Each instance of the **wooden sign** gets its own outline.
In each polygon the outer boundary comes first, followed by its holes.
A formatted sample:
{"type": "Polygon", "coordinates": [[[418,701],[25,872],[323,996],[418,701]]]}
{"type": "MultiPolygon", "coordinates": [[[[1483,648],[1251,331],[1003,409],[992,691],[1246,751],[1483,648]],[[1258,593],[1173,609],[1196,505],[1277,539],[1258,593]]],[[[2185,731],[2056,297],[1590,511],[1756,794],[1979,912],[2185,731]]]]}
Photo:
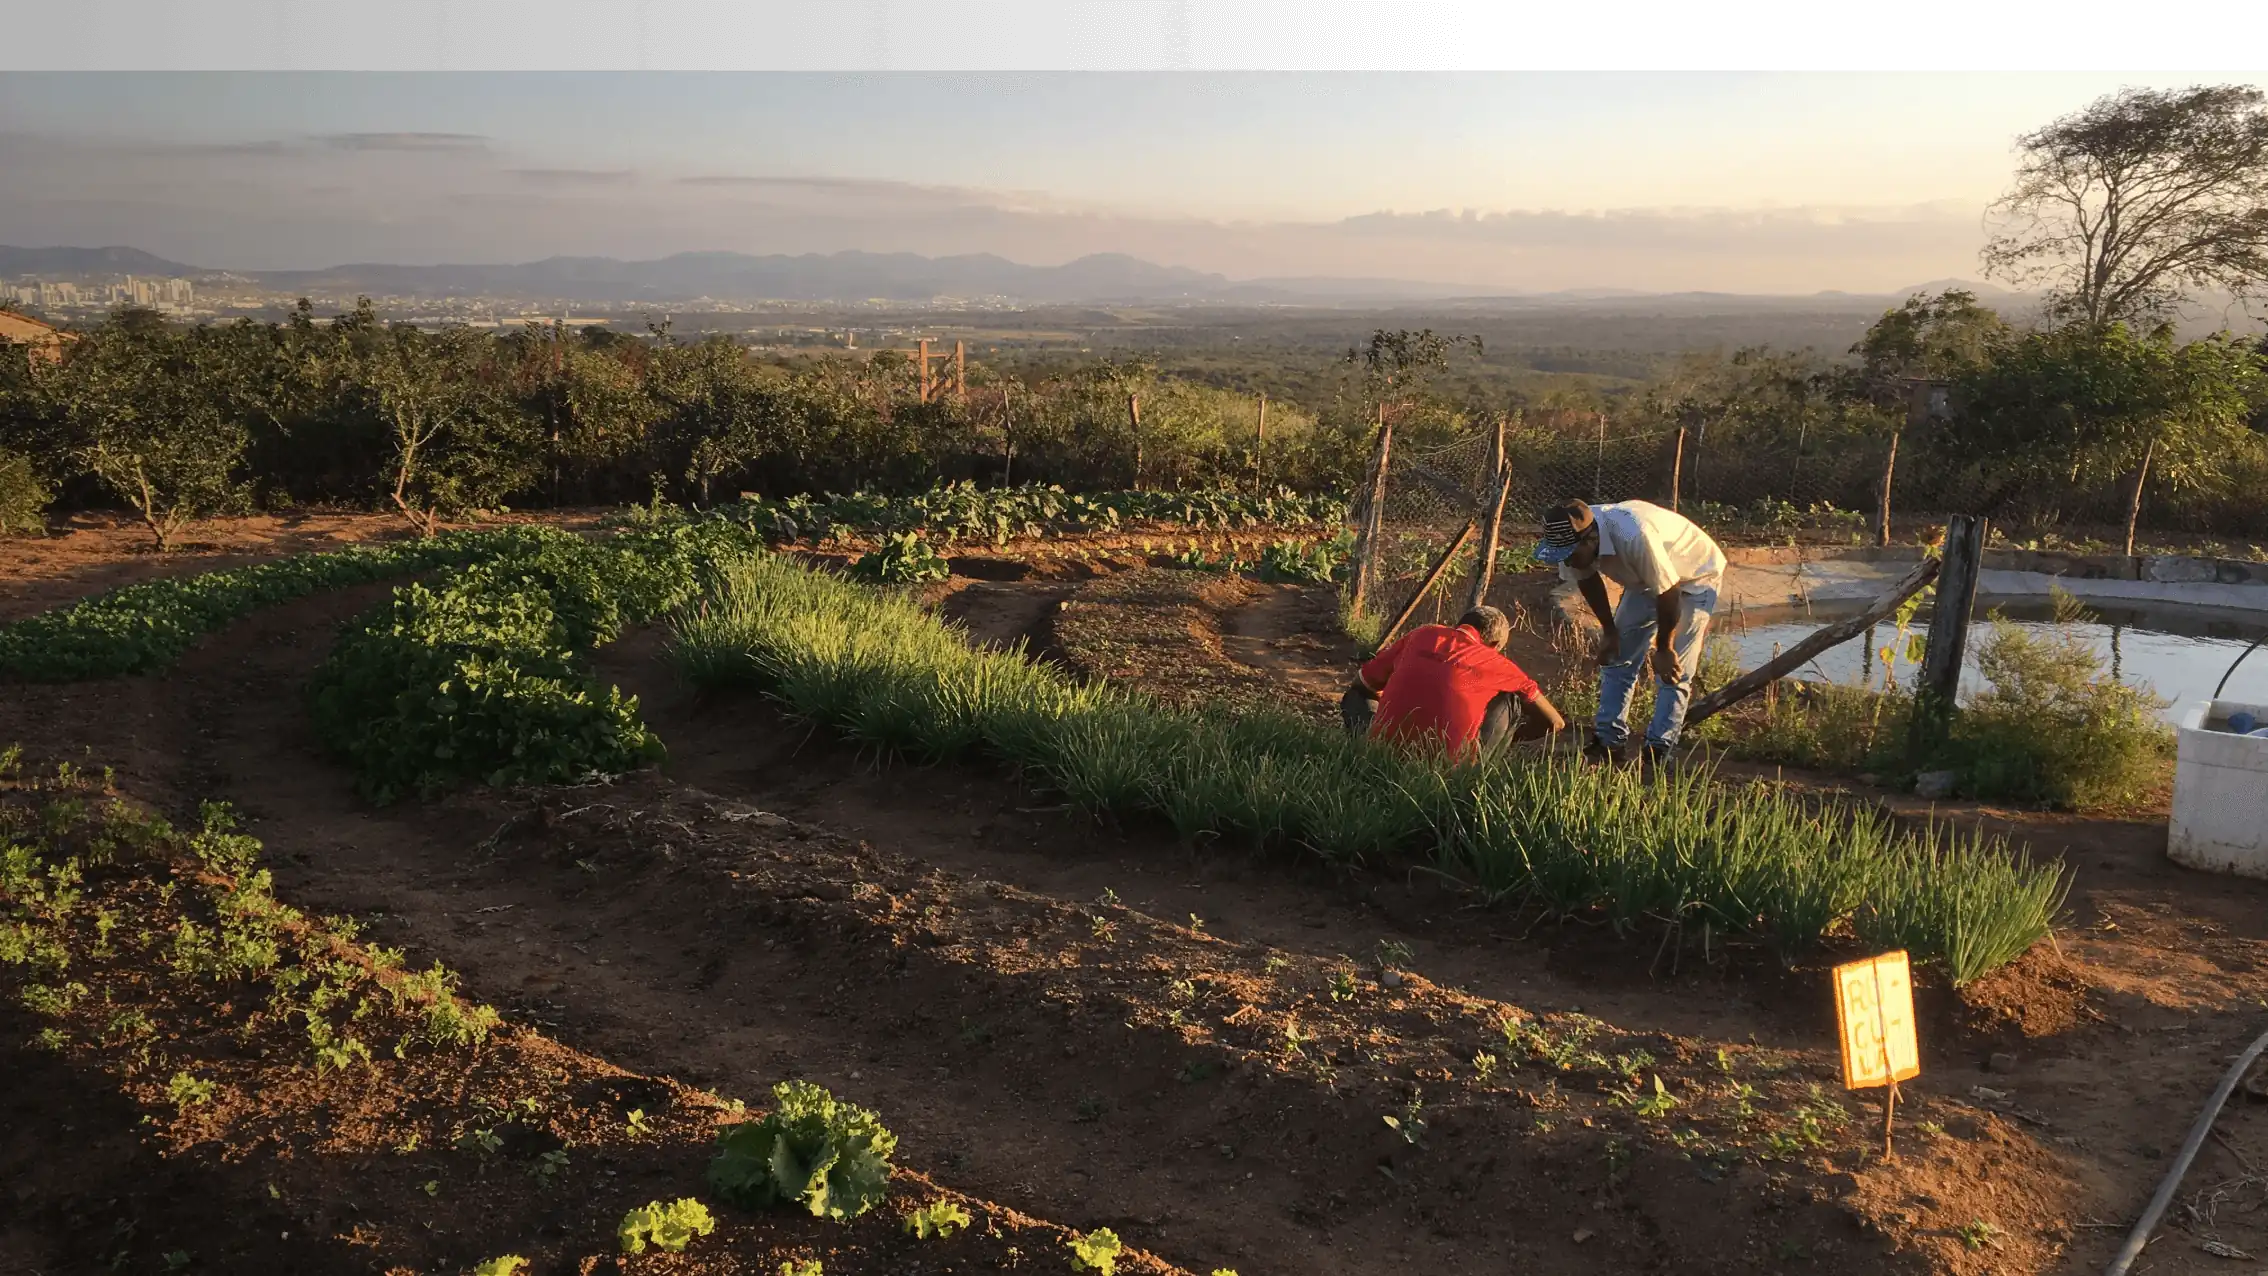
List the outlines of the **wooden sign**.
{"type": "Polygon", "coordinates": [[[1895,1084],[1918,1075],[1919,1063],[1908,954],[1897,951],[1835,967],[1834,973],[1845,1088],[1854,1090],[1895,1084]]]}

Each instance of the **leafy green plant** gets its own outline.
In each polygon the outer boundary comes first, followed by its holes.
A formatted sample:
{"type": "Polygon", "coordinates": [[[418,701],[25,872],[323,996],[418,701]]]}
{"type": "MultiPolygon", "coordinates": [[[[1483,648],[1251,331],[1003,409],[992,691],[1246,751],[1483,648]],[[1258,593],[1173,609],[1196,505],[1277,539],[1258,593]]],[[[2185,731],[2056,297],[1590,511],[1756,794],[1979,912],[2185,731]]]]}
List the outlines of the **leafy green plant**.
{"type": "Polygon", "coordinates": [[[524,1256],[507,1254],[479,1262],[471,1270],[470,1276],[525,1276],[530,1262],[524,1256]]]}
{"type": "Polygon", "coordinates": [[[349,547],[335,552],[297,556],[263,564],[127,586],[0,627],[0,673],[32,681],[61,682],[155,671],[172,663],[198,639],[254,611],[320,591],[404,576],[448,565],[459,565],[525,544],[530,532],[512,530],[449,534],[418,542],[349,547]]]}
{"type": "Polygon", "coordinates": [[[1072,1266],[1075,1271],[1096,1273],[1100,1276],[1115,1276],[1116,1266],[1124,1248],[1120,1238],[1110,1228],[1098,1228],[1082,1236],[1075,1234],[1067,1244],[1072,1256],[1072,1266]]]}
{"type": "Polygon", "coordinates": [[[31,458],[18,452],[0,448],[0,535],[36,534],[45,530],[47,508],[53,494],[33,466],[31,458]]]}
{"type": "Polygon", "coordinates": [[[970,1225],[972,1219],[964,1207],[953,1201],[941,1199],[907,1211],[904,1220],[904,1229],[918,1239],[924,1239],[948,1237],[970,1225]]]}
{"type": "Polygon", "coordinates": [[[912,584],[945,579],[950,576],[950,567],[945,557],[916,532],[904,532],[889,537],[882,546],[862,556],[851,564],[851,574],[863,579],[886,584],[912,584]]]}
{"type": "Polygon", "coordinates": [[[713,1233],[717,1225],[707,1207],[696,1198],[681,1198],[668,1204],[658,1200],[628,1212],[618,1226],[617,1235],[622,1252],[629,1254],[644,1253],[649,1246],[661,1252],[682,1253],[693,1239],[713,1233]]]}
{"type": "Polygon", "coordinates": [[[774,1087],[775,1108],[761,1119],[728,1127],[718,1137],[719,1150],[708,1170],[708,1182],[729,1201],[746,1208],[799,1203],[815,1216],[841,1221],[858,1217],[882,1202],[892,1168],[889,1160],[897,1141],[872,1111],[839,1101],[821,1087],[807,1081],[787,1081],[774,1087]]]}
{"type": "Polygon", "coordinates": [[[1263,580],[1302,583],[1328,583],[1337,577],[1351,548],[1352,532],[1347,532],[1337,539],[1317,542],[1300,539],[1278,539],[1264,547],[1259,562],[1259,575],[1263,580]]]}
{"type": "Polygon", "coordinates": [[[813,1259],[809,1260],[791,1260],[781,1263],[780,1276],[823,1276],[823,1265],[821,1260],[813,1259]]]}
{"type": "Polygon", "coordinates": [[[197,1078],[184,1071],[175,1074],[168,1083],[168,1098],[180,1109],[208,1102],[214,1097],[215,1087],[212,1082],[197,1078]]]}

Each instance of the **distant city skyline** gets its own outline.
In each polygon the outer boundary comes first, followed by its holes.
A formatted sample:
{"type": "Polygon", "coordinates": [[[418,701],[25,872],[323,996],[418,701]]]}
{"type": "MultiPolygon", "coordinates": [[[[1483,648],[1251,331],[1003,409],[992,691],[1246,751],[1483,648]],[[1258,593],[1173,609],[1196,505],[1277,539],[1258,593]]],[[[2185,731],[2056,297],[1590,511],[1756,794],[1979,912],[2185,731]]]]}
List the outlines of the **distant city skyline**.
{"type": "Polygon", "coordinates": [[[1779,293],[1884,291],[1939,277],[1975,277],[1984,208],[2009,181],[2015,137],[2123,86],[2268,81],[2268,74],[1615,74],[300,74],[4,73],[0,84],[0,241],[26,246],[123,244],[216,270],[312,269],[348,262],[522,262],[556,255],[655,258],[683,251],[992,253],[1037,266],[1109,251],[1228,276],[1393,278],[1528,291],[1589,287],[1779,293]]]}

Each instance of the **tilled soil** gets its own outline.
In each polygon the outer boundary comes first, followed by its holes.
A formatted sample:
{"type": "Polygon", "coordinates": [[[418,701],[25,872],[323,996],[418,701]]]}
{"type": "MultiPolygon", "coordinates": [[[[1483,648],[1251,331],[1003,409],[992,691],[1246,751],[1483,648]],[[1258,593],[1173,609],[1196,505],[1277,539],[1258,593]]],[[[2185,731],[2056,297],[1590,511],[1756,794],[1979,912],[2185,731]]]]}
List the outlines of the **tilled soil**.
{"type": "MultiPolygon", "coordinates": [[[[2080,871],[2072,931],[1961,999],[1925,988],[1925,1072],[1900,1107],[1899,1160],[1887,1166],[1858,1153],[1862,1130],[1784,1160],[1712,1156],[1737,1145],[1729,1088],[1750,1083],[1781,1118],[1832,1074],[1823,970],[1781,971],[1755,953],[1677,953],[1674,974],[1647,944],[1476,909],[1429,879],[1347,875],[1075,820],[982,770],[879,765],[747,701],[701,704],[676,689],[650,633],[600,653],[602,672],[634,692],[673,753],[664,773],[582,791],[464,795],[433,806],[370,810],[312,746],[298,694],[338,621],[386,595],[378,586],[294,603],[215,637],[166,678],[8,690],[0,736],[119,765],[127,781],[173,795],[236,800],[277,855],[286,899],[375,919],[374,938],[466,970],[471,990],[577,1048],[634,1069],[753,1099],[782,1075],[808,1075],[878,1109],[907,1138],[901,1160],[982,1196],[1083,1228],[1103,1224],[1187,1267],[1245,1272],[1450,1270],[2095,1270],[2106,1257],[2230,1053],[2257,1029],[2241,1012],[2263,1002],[2261,890],[2170,868],[2141,829],[1994,814],[2080,871]],[[1636,1116],[1614,1071],[1521,1059],[1490,1034],[1506,1014],[1566,1037],[1577,1013],[1598,1017],[1601,1055],[1645,1052],[1688,1109],[1666,1120],[1636,1116]],[[1389,988],[1374,957],[1382,942],[1407,948],[1405,981],[1389,988]],[[1483,1083],[1470,1056],[1487,1045],[1512,1063],[1483,1083]],[[1387,1115],[1424,1121],[1421,1145],[1384,1124],[1387,1115]]],[[[2148,1271],[2227,1270],[2197,1246],[2209,1238],[2256,1250],[2268,1121],[2234,1107],[2187,1182],[2196,1207],[2151,1248],[2148,1271]]],[[[1049,611],[1005,590],[977,637],[1012,643],[1049,611]]],[[[1843,1104],[1858,1127],[1880,1112],[1871,1099],[1843,1104]]]]}

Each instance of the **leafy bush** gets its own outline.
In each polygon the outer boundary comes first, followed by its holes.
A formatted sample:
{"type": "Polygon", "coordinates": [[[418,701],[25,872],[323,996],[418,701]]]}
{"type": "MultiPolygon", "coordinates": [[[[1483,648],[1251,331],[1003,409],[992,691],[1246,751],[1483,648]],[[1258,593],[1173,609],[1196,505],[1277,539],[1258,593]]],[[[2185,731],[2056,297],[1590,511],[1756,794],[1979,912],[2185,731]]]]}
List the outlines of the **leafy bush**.
{"type": "Polygon", "coordinates": [[[312,716],[325,743],[354,766],[365,795],[382,803],[472,778],[494,784],[550,782],[629,769],[660,757],[661,743],[637,716],[635,699],[595,687],[579,669],[580,654],[613,639],[625,625],[652,619],[691,597],[708,564],[747,545],[746,534],[721,521],[705,520],[621,535],[599,544],[557,531],[530,532],[493,558],[445,573],[433,585],[413,584],[345,630],[309,685],[312,716]]]}
{"type": "Polygon", "coordinates": [[[700,686],[753,685],[862,742],[922,760],[987,754],[1089,810],[1164,818],[1186,839],[1210,835],[1301,847],[1338,862],[1388,855],[1425,855],[1495,898],[1522,897],[1563,913],[1597,912],[1619,929],[1683,919],[1765,937],[1792,953],[1846,922],[1867,934],[1894,932],[1920,957],[1942,957],[1956,980],[1966,983],[2044,935],[2062,899],[2062,876],[1976,834],[1917,840],[1871,809],[1800,801],[1769,787],[1723,787],[1695,768],[1648,780],[1631,771],[1591,772],[1563,756],[1511,755],[1472,765],[1358,739],[1287,713],[1180,711],[1007,654],[973,649],[916,604],[762,555],[729,565],[702,609],[678,614],[676,650],[683,675],[700,686]],[[1944,871],[1918,875],[1900,871],[1915,856],[1933,856],[1944,871]]]}
{"type": "Polygon", "coordinates": [[[880,548],[863,555],[850,566],[852,574],[862,579],[889,584],[907,584],[946,579],[951,574],[947,560],[914,531],[892,535],[880,548]]]}
{"type": "Polygon", "coordinates": [[[125,587],[0,628],[0,673],[32,681],[61,682],[155,671],[172,663],[200,638],[252,612],[322,590],[369,583],[508,552],[539,534],[525,528],[448,534],[429,539],[349,548],[182,578],[151,581],[125,587]]]}
{"type": "MultiPolygon", "coordinates": [[[[2114,680],[2085,639],[2066,629],[2031,633],[1998,617],[1979,648],[1979,667],[1991,684],[1956,715],[1943,762],[1962,772],[1961,788],[1972,796],[2045,802],[2063,808],[2124,807],[2142,801],[2159,782],[2172,747],[2172,734],[2157,716],[2166,703],[2145,690],[2114,680]]],[[[2067,598],[2059,604],[2059,619],[2070,621],[2084,616],[2067,598]]]]}
{"type": "Polygon", "coordinates": [[[760,1120],[733,1125],[718,1136],[719,1151],[708,1169],[708,1182],[728,1200],[749,1209],[791,1203],[804,1204],[813,1215],[842,1221],[860,1216],[881,1203],[886,1192],[896,1140],[872,1111],[839,1101],[821,1087],[806,1081],[786,1081],[774,1087],[775,1108],[760,1120]]]}
{"type": "Polygon", "coordinates": [[[619,1225],[617,1233],[622,1252],[629,1254],[644,1253],[649,1246],[661,1252],[682,1253],[694,1238],[714,1233],[716,1223],[704,1203],[694,1198],[681,1198],[666,1204],[658,1200],[628,1212],[619,1225]]]}
{"type": "Polygon", "coordinates": [[[35,470],[29,457],[0,448],[0,535],[35,534],[46,529],[45,512],[52,495],[35,470]]]}

